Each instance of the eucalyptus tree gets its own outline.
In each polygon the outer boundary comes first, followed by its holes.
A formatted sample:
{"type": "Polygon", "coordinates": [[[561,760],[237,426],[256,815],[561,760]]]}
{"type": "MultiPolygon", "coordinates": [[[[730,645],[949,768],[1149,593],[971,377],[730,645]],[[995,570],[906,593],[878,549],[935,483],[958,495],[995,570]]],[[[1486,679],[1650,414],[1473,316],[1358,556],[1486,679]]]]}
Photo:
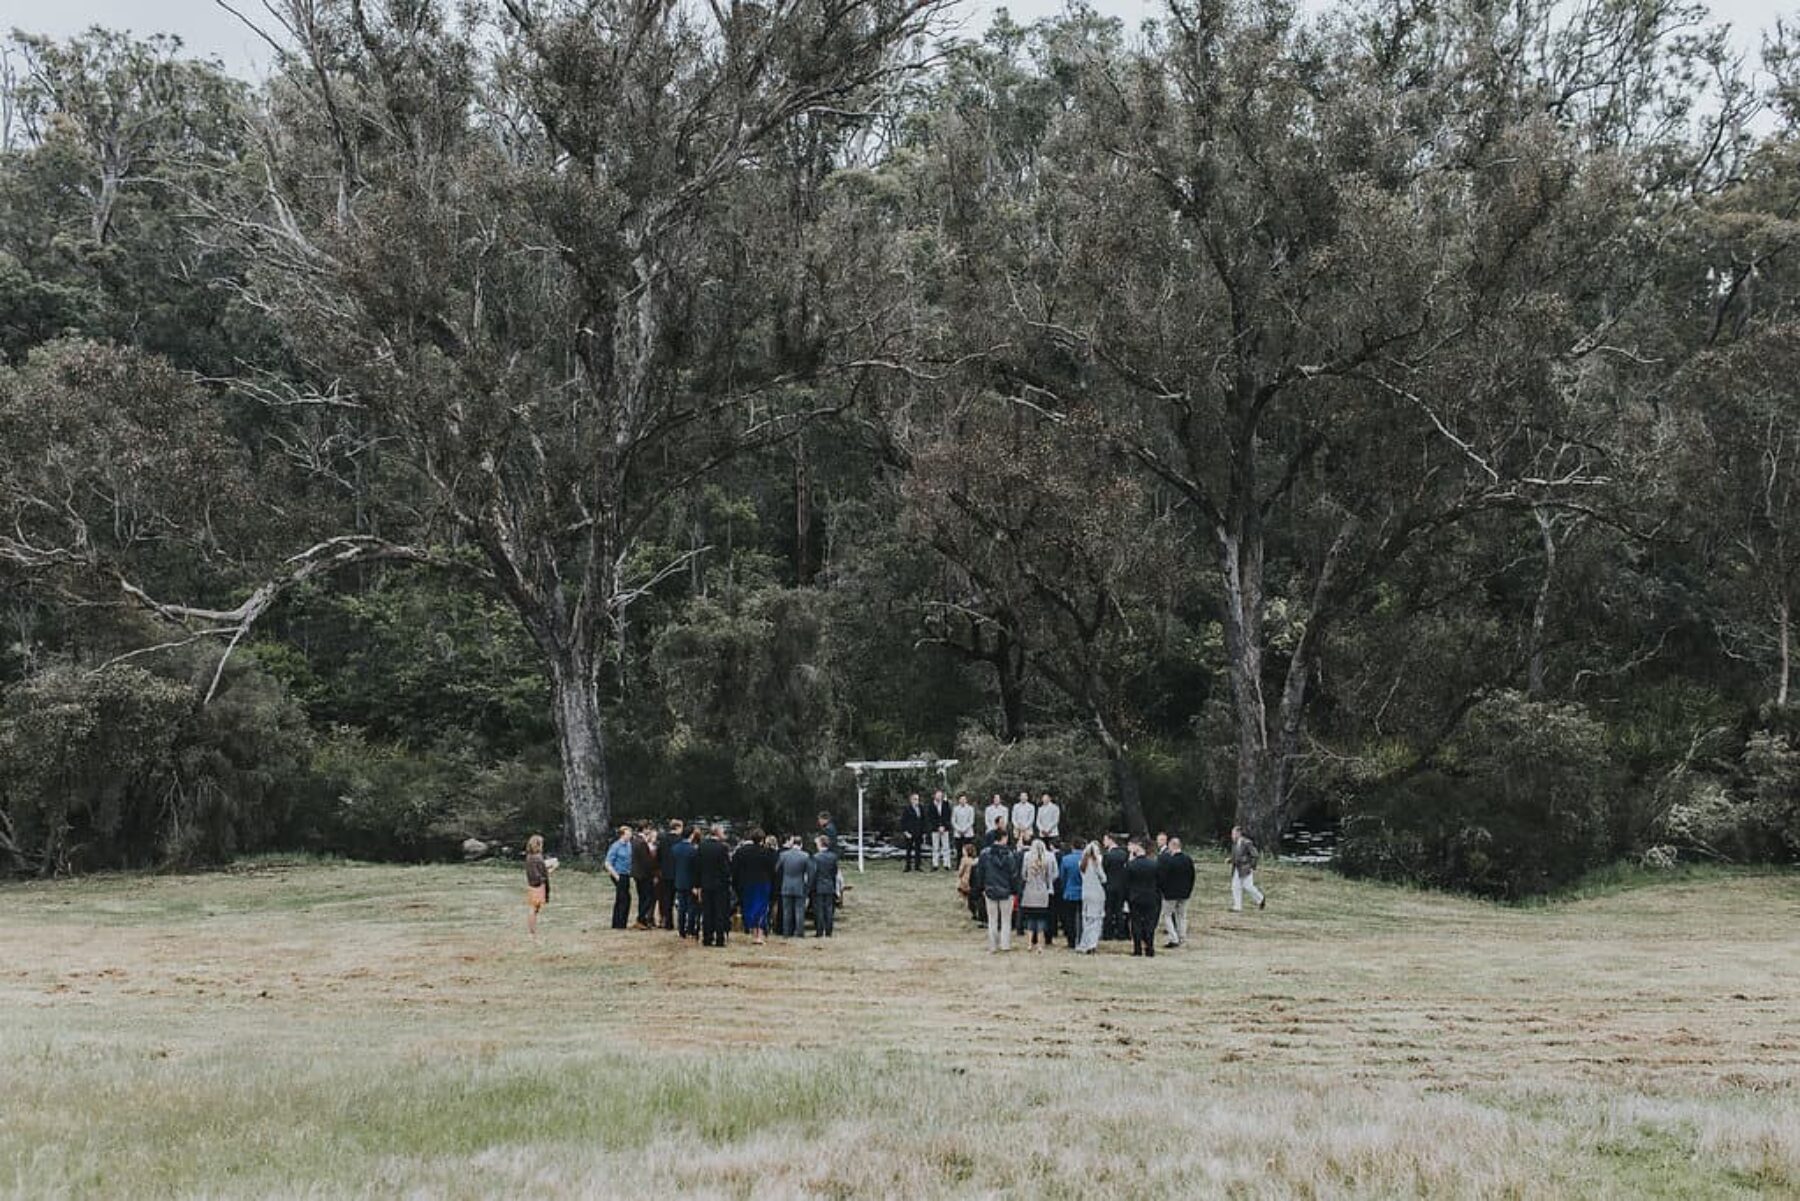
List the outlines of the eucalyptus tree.
{"type": "MultiPolygon", "coordinates": [[[[611,806],[602,725],[602,678],[629,605],[682,567],[683,557],[655,541],[668,502],[736,454],[789,437],[807,416],[842,406],[853,381],[832,369],[839,343],[827,312],[801,322],[810,353],[793,354],[769,319],[781,275],[768,225],[786,138],[811,137],[827,167],[861,134],[885,90],[916,67],[935,0],[778,0],[777,4],[510,0],[494,5],[282,0],[266,5],[279,68],[256,126],[253,203],[198,197],[220,243],[248,249],[256,261],[238,294],[279,328],[289,371],[262,371],[240,386],[292,421],[287,439],[329,475],[353,458],[380,464],[359,482],[385,514],[378,528],[309,529],[301,550],[236,604],[179,603],[121,577],[124,592],[163,616],[230,631],[234,642],[293,583],[369,560],[429,561],[471,577],[513,605],[535,642],[548,678],[563,766],[568,831],[578,852],[601,845],[611,806]]],[[[63,540],[9,539],[9,561],[37,566],[87,554],[80,530],[63,540]]]]}
{"type": "Polygon", "coordinates": [[[1098,743],[1111,769],[1116,798],[1128,829],[1147,834],[1140,790],[1128,753],[1139,719],[1133,705],[1133,684],[1151,671],[1180,629],[1169,615],[1180,606],[1183,525],[1155,504],[1156,497],[1143,481],[1119,468],[1094,432],[1042,420],[1030,414],[1007,414],[977,400],[961,405],[953,436],[930,438],[912,458],[904,486],[910,522],[964,579],[971,603],[957,605],[977,635],[1016,646],[1033,673],[1058,692],[1098,743]]]}
{"type": "Polygon", "coordinates": [[[16,33],[6,49],[14,71],[4,81],[6,114],[12,125],[0,163],[0,353],[17,362],[37,343],[71,331],[159,351],[189,368],[216,373],[227,367],[249,331],[230,317],[228,292],[211,284],[237,267],[193,238],[194,196],[218,200],[245,148],[241,117],[247,89],[215,64],[189,58],[178,39],[164,36],[142,40],[96,28],[62,42],[16,33]]]}
{"type": "Polygon", "coordinates": [[[1779,40],[1770,46],[1777,132],[1758,147],[1735,184],[1710,198],[1691,224],[1693,251],[1675,277],[1683,292],[1670,307],[1684,320],[1698,351],[1676,378],[1674,424],[1682,452],[1675,476],[1681,489],[1681,510],[1719,584],[1716,628],[1727,655],[1753,663],[1768,682],[1763,698],[1781,709],[1791,704],[1800,588],[1800,204],[1800,113],[1781,68],[1793,65],[1779,40]]]}
{"type": "MultiPolygon", "coordinates": [[[[1718,53],[1691,6],[1593,5],[1565,20],[1550,6],[1412,6],[1345,12],[1306,25],[1286,6],[1175,2],[1165,20],[1136,45],[1087,16],[1047,31],[1036,70],[1055,84],[1024,170],[1016,172],[1004,208],[963,229],[946,219],[963,272],[952,342],[989,362],[993,390],[1056,424],[1082,425],[1175,500],[1210,562],[1231,683],[1239,822],[1269,839],[1293,807],[1307,705],[1328,633],[1405,557],[1430,554],[1476,513],[1598,510],[1616,473],[1607,456],[1617,364],[1646,361],[1630,319],[1649,271],[1655,181],[1699,169],[1684,140],[1692,110],[1679,67],[1718,53]]],[[[992,154],[983,181],[1014,167],[1015,156],[992,154]]],[[[954,190],[950,213],[988,183],[954,190]]],[[[944,160],[968,153],[942,137],[944,160]]]]}

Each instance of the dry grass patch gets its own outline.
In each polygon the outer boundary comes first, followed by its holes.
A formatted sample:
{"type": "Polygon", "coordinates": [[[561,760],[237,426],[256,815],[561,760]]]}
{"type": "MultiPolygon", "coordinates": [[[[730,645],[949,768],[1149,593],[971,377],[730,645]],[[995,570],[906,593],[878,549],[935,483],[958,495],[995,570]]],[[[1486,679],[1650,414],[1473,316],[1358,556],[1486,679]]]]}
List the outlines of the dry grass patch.
{"type": "Polygon", "coordinates": [[[1800,877],[1727,875],[1517,910],[1277,868],[1266,913],[1224,914],[1222,867],[1205,864],[1192,947],[1144,962],[1119,953],[988,956],[945,876],[871,872],[831,939],[706,951],[661,934],[605,930],[611,894],[590,877],[565,875],[537,946],[524,942],[518,873],[512,869],[316,864],[187,877],[117,877],[0,888],[0,1045],[9,1079],[0,1101],[0,1191],[11,1195],[298,1196],[679,1195],[733,1197],[1067,1197],[1117,1189],[1138,1196],[1442,1197],[1745,1196],[1800,1193],[1800,962],[1792,940],[1800,877]]]}

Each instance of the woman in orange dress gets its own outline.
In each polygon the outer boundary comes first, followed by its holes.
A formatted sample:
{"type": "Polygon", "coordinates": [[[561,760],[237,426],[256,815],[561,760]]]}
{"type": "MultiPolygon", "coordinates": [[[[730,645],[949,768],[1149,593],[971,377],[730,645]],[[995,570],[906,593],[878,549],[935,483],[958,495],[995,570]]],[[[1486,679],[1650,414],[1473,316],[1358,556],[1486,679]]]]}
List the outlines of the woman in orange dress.
{"type": "Polygon", "coordinates": [[[541,835],[534,834],[527,839],[525,866],[527,883],[528,931],[532,938],[536,938],[538,914],[549,899],[549,884],[552,867],[543,854],[544,841],[541,835]]]}

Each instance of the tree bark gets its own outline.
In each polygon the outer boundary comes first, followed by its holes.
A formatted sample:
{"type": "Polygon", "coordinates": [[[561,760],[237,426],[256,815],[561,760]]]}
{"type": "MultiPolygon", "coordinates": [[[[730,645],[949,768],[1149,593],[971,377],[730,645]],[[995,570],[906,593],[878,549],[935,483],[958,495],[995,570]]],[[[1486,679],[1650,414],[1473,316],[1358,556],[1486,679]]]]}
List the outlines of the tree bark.
{"type": "Polygon", "coordinates": [[[1778,654],[1778,676],[1775,706],[1785,709],[1789,705],[1791,670],[1791,604],[1787,594],[1783,593],[1777,603],[1778,654]]]}
{"type": "Polygon", "coordinates": [[[1097,734],[1110,764],[1121,812],[1129,833],[1139,837],[1148,836],[1148,825],[1143,812],[1139,784],[1130,764],[1126,749],[1099,715],[1095,713],[1094,720],[1097,734]]]}
{"type": "Polygon", "coordinates": [[[593,856],[607,844],[611,817],[610,781],[607,768],[596,674],[591,656],[570,648],[553,657],[550,664],[553,709],[562,765],[565,806],[565,836],[578,857],[593,856]]]}
{"type": "Polygon", "coordinates": [[[1226,593],[1225,638],[1236,721],[1237,743],[1236,823],[1263,847],[1275,848],[1291,814],[1294,766],[1299,751],[1310,673],[1328,621],[1334,575],[1355,527],[1348,518],[1341,526],[1325,556],[1313,588],[1305,623],[1289,660],[1280,695],[1272,712],[1264,693],[1264,610],[1263,556],[1260,528],[1253,523],[1238,532],[1222,529],[1217,532],[1226,593]]]}
{"type": "Polygon", "coordinates": [[[1278,809],[1282,799],[1274,786],[1268,710],[1263,691],[1263,607],[1260,539],[1221,529],[1218,538],[1226,601],[1224,631],[1237,737],[1235,821],[1259,842],[1266,843],[1271,830],[1279,833],[1278,809]]]}
{"type": "Polygon", "coordinates": [[[1537,700],[1543,696],[1545,685],[1545,641],[1551,593],[1557,561],[1557,547],[1550,518],[1542,507],[1534,507],[1533,514],[1538,524],[1544,555],[1544,573],[1534,602],[1529,635],[1530,640],[1528,666],[1527,694],[1530,699],[1537,700]]]}
{"type": "Polygon", "coordinates": [[[795,547],[796,584],[803,588],[811,583],[815,574],[811,563],[812,511],[812,482],[809,457],[804,436],[794,439],[795,547]]]}
{"type": "Polygon", "coordinates": [[[1003,626],[997,633],[997,642],[993,658],[1001,704],[1002,740],[1010,744],[1017,741],[1023,735],[1023,711],[1025,658],[1023,652],[1003,626]]]}

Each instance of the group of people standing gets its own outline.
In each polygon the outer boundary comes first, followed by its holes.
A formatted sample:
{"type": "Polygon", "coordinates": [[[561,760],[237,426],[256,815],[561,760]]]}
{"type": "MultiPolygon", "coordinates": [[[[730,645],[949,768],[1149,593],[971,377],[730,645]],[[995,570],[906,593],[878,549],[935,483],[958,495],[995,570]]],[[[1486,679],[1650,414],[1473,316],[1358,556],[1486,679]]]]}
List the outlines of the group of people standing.
{"type": "Polygon", "coordinates": [[[1021,791],[1010,808],[998,793],[994,793],[985,811],[978,811],[965,792],[952,805],[940,788],[926,804],[917,792],[911,794],[899,817],[905,852],[904,871],[923,871],[925,855],[929,851],[931,870],[957,871],[966,851],[978,843],[978,822],[984,835],[1009,824],[1015,832],[1032,831],[1054,844],[1060,837],[1061,811],[1052,794],[1045,791],[1035,803],[1027,790],[1021,791]]]}
{"type": "MultiPolygon", "coordinates": [[[[914,792],[901,813],[907,871],[923,871],[927,846],[932,870],[958,870],[958,886],[975,921],[986,924],[990,952],[1010,951],[1013,932],[1021,932],[1034,952],[1047,949],[1060,934],[1077,953],[1094,953],[1102,941],[1132,941],[1132,955],[1154,957],[1159,929],[1167,949],[1188,941],[1188,905],[1196,884],[1196,867],[1177,836],[1133,837],[1122,843],[1109,833],[1096,842],[1062,841],[1060,807],[1048,791],[1034,802],[1026,791],[1010,806],[997,794],[979,815],[965,793],[951,805],[940,790],[927,805],[914,792]]],[[[671,930],[706,947],[724,946],[735,914],[755,944],[771,935],[802,937],[809,917],[816,937],[832,937],[844,888],[835,826],[827,813],[818,814],[818,830],[809,840],[793,834],[782,840],[753,828],[743,839],[729,842],[724,825],[688,826],[682,819],[620,827],[602,862],[615,890],[611,928],[623,930],[634,928],[671,930]]],[[[1261,909],[1267,902],[1254,880],[1259,850],[1234,826],[1230,843],[1231,910],[1239,911],[1246,895],[1261,909]]],[[[537,914],[547,902],[555,859],[545,859],[542,838],[533,834],[526,846],[528,928],[535,937],[537,914]]]]}
{"type": "Polygon", "coordinates": [[[724,946],[736,913],[743,931],[759,945],[772,933],[785,937],[802,937],[809,915],[817,937],[832,937],[843,884],[837,851],[837,831],[828,814],[820,813],[817,832],[809,840],[793,834],[783,840],[755,828],[733,843],[722,824],[689,826],[678,818],[661,828],[651,823],[621,827],[603,859],[604,870],[615,888],[612,929],[633,929],[632,889],[636,890],[635,929],[674,929],[682,940],[694,938],[703,946],[724,946]]]}
{"type": "MultiPolygon", "coordinates": [[[[959,890],[967,899],[971,917],[987,926],[989,952],[1009,951],[1014,930],[1023,934],[1034,952],[1050,947],[1060,931],[1072,951],[1093,954],[1102,941],[1130,939],[1134,956],[1154,957],[1160,927],[1165,949],[1182,946],[1188,939],[1188,906],[1196,884],[1196,866],[1178,838],[1160,832],[1154,841],[1134,836],[1122,844],[1110,834],[1078,846],[1074,840],[1066,845],[1043,829],[1011,821],[1018,809],[999,814],[996,796],[978,852],[972,840],[960,849],[959,890]]],[[[1260,852],[1239,828],[1233,828],[1230,847],[1232,910],[1240,911],[1245,894],[1261,909],[1267,902],[1253,879],[1260,852]]],[[[1036,806],[1039,823],[1044,806],[1036,806]]]]}

